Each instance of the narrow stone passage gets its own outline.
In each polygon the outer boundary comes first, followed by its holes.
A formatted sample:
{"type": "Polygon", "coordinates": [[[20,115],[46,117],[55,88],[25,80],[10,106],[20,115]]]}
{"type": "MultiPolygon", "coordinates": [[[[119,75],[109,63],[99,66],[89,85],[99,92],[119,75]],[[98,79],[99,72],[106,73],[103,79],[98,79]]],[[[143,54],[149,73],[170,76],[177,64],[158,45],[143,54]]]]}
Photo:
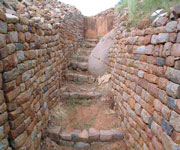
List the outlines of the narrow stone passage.
{"type": "Polygon", "coordinates": [[[60,94],[61,100],[51,111],[50,119],[49,124],[47,128],[47,135],[42,143],[42,149],[45,150],[53,149],[58,150],[64,149],[65,150],[102,150],[125,150],[126,146],[123,140],[123,135],[120,129],[120,119],[117,119],[118,115],[115,110],[109,109],[112,102],[109,95],[105,92],[109,85],[109,83],[103,86],[98,86],[97,80],[88,72],[88,57],[92,49],[96,44],[99,41],[95,39],[90,39],[85,42],[86,43],[84,48],[80,48],[73,57],[65,74],[65,79],[62,86],[60,90],[60,94]]]}

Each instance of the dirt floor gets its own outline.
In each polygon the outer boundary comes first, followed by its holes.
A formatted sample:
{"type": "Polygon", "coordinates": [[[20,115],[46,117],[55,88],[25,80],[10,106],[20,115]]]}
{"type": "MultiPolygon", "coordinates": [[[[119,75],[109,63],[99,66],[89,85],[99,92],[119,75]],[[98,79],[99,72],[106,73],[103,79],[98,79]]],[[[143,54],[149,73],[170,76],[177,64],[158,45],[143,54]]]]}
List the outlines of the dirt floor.
{"type": "MultiPolygon", "coordinates": [[[[72,99],[74,98],[66,99],[61,99],[61,100],[50,112],[50,120],[48,126],[48,128],[52,128],[54,126],[59,126],[63,127],[61,132],[70,133],[76,129],[82,130],[85,129],[94,128],[98,130],[109,129],[121,129],[120,125],[121,121],[116,111],[115,110],[110,108],[113,101],[108,93],[106,92],[109,87],[109,85],[104,85],[100,87],[97,86],[97,84],[91,85],[91,86],[87,84],[81,85],[77,85],[79,84],[74,85],[72,84],[67,86],[70,87],[65,90],[72,91],[82,91],[86,89],[86,91],[97,90],[95,89],[100,90],[103,96],[101,98],[97,99],[72,99]]],[[[99,143],[101,142],[92,143],[90,149],[88,150],[126,150],[126,146],[124,142],[125,141],[116,141],[118,142],[106,143],[99,143]]],[[[72,147],[60,146],[55,143],[52,141],[47,137],[46,137],[41,144],[42,144],[42,150],[73,150],[73,148],[72,147]]]]}
{"type": "Polygon", "coordinates": [[[109,108],[111,104],[110,101],[104,102],[103,103],[100,99],[86,100],[82,100],[70,99],[60,103],[52,110],[51,111],[51,117],[50,124],[55,125],[61,126],[63,131],[67,132],[66,133],[74,131],[76,129],[87,129],[92,127],[99,130],[105,129],[118,128],[120,127],[120,119],[117,119],[118,117],[115,111],[109,108]]]}

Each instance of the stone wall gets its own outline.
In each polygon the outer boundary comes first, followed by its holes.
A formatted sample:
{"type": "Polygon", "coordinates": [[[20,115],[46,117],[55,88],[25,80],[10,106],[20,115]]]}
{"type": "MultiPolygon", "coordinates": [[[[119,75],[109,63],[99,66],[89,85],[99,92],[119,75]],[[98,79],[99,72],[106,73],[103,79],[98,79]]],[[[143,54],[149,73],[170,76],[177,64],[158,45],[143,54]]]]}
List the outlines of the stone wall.
{"type": "Polygon", "coordinates": [[[107,33],[111,31],[113,29],[114,15],[114,9],[109,9],[105,11],[98,14],[98,15],[91,17],[85,17],[85,37],[88,38],[97,38],[101,36],[103,36],[107,33]]]}
{"type": "Polygon", "coordinates": [[[42,135],[44,126],[45,126],[48,119],[48,111],[59,99],[59,89],[61,85],[64,70],[72,53],[80,47],[84,36],[84,19],[80,12],[75,8],[56,1],[52,1],[48,4],[46,1],[38,2],[39,1],[28,2],[28,1],[9,4],[4,1],[2,6],[0,3],[0,83],[0,150],[7,150],[9,144],[12,149],[28,149],[37,150],[40,146],[40,142],[42,135]]]}
{"type": "Polygon", "coordinates": [[[179,19],[171,21],[166,17],[160,18],[155,27],[151,27],[140,30],[136,28],[130,28],[126,27],[126,15],[117,16],[116,23],[116,38],[115,43],[111,49],[109,54],[110,60],[109,68],[112,75],[112,82],[114,98],[118,105],[118,111],[122,120],[122,128],[124,132],[127,146],[129,150],[141,150],[139,149],[148,150],[180,150],[180,23],[179,19]]]}

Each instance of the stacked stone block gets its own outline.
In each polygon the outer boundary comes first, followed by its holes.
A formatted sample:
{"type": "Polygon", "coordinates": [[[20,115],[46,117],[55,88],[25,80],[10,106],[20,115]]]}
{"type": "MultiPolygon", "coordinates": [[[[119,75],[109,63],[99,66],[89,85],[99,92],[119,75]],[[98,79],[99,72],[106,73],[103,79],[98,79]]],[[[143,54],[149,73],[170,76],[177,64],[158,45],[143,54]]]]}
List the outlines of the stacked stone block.
{"type": "Polygon", "coordinates": [[[109,54],[110,60],[109,68],[112,75],[112,80],[114,99],[118,103],[119,113],[122,119],[122,127],[125,134],[126,142],[128,147],[133,150],[137,149],[150,150],[176,150],[180,149],[180,113],[179,109],[180,103],[180,70],[179,66],[180,52],[180,45],[179,41],[180,35],[180,24],[179,20],[169,22],[156,27],[150,27],[142,30],[131,28],[129,32],[126,27],[125,16],[119,16],[116,21],[116,38],[115,43],[111,49],[109,54]]]}
{"type": "MultiPolygon", "coordinates": [[[[59,90],[65,69],[73,52],[82,44],[83,36],[83,17],[79,11],[67,5],[68,11],[64,14],[64,18],[56,13],[56,17],[52,18],[56,20],[49,20],[48,12],[39,17],[34,12],[27,11],[25,15],[23,11],[30,10],[35,6],[25,8],[19,1],[18,6],[24,7],[24,9],[18,9],[16,15],[8,14],[5,9],[0,9],[0,149],[4,150],[8,149],[9,145],[13,149],[21,150],[27,149],[38,150],[40,147],[40,143],[44,128],[47,122],[49,109],[59,101],[59,90]]],[[[48,11],[42,7],[47,4],[44,2],[37,2],[38,10],[48,11]]],[[[60,7],[57,11],[61,11],[61,4],[64,8],[67,6],[55,1],[52,6],[60,7]]]]}
{"type": "Polygon", "coordinates": [[[97,130],[93,128],[89,128],[88,130],[85,129],[81,131],[79,130],[74,130],[73,132],[69,133],[61,132],[61,127],[60,127],[57,126],[52,129],[49,129],[48,134],[51,140],[55,141],[57,144],[61,145],[75,147],[73,148],[78,150],[83,149],[90,149],[90,146],[98,142],[112,142],[116,141],[123,140],[124,137],[121,131],[122,130],[117,129],[103,130],[97,130]]]}

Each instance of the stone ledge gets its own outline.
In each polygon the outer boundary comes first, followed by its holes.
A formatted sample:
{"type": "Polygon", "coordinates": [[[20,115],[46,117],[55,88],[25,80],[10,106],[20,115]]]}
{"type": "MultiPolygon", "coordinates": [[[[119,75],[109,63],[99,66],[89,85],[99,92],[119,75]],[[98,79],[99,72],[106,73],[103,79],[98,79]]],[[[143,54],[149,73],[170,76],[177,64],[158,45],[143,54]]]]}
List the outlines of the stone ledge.
{"type": "Polygon", "coordinates": [[[74,146],[76,150],[78,148],[80,149],[84,147],[84,145],[86,149],[87,148],[92,144],[90,143],[97,142],[113,142],[119,140],[123,140],[124,138],[123,133],[119,129],[101,130],[97,130],[93,128],[88,129],[90,130],[85,130],[85,129],[81,131],[79,130],[74,130],[74,131],[70,133],[66,133],[64,132],[60,133],[60,127],[54,127],[54,129],[52,129],[48,130],[48,135],[50,138],[50,139],[54,141],[60,145],[73,146],[74,146]]]}

